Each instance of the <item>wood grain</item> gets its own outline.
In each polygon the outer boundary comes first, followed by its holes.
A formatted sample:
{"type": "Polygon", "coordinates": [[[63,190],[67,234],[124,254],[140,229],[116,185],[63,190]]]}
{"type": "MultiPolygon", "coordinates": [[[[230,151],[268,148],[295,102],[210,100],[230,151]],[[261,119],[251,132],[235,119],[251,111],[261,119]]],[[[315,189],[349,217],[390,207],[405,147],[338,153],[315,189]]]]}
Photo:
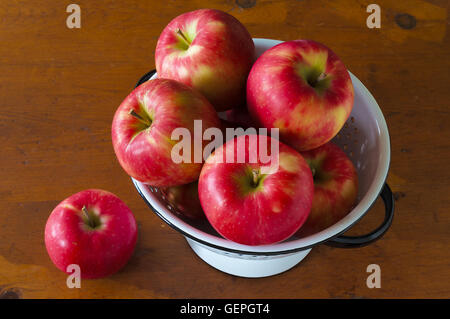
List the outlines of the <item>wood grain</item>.
{"type": "MultiPolygon", "coordinates": [[[[68,1],[4,1],[0,2],[0,208],[0,297],[7,298],[348,298],[450,298],[450,251],[447,246],[450,235],[450,171],[449,86],[450,80],[449,1],[377,1],[382,10],[381,29],[368,29],[365,24],[368,1],[268,1],[259,0],[185,1],[76,1],[82,9],[82,29],[68,29],[65,24],[68,1]],[[178,14],[203,7],[217,8],[229,12],[245,24],[252,36],[285,40],[307,38],[323,42],[334,50],[349,68],[375,96],[387,120],[392,144],[392,160],[388,181],[396,196],[396,213],[393,225],[383,239],[365,248],[348,250],[319,246],[302,262],[289,272],[269,278],[247,279],[226,275],[205,264],[192,252],[183,238],[150,212],[115,159],[110,136],[110,126],[115,109],[132,88],[139,77],[154,67],[154,50],[159,34],[167,23],[178,14]],[[136,251],[129,263],[121,272],[106,279],[83,281],[81,289],[67,289],[65,275],[54,267],[46,253],[43,234],[47,217],[57,203],[71,194],[86,188],[104,188],[120,196],[134,212],[139,225],[139,237],[136,251]],[[366,266],[373,263],[379,264],[382,272],[382,289],[369,289],[366,285],[366,266]]],[[[350,233],[355,234],[370,230],[382,220],[383,208],[380,200],[371,211],[350,233]]]]}

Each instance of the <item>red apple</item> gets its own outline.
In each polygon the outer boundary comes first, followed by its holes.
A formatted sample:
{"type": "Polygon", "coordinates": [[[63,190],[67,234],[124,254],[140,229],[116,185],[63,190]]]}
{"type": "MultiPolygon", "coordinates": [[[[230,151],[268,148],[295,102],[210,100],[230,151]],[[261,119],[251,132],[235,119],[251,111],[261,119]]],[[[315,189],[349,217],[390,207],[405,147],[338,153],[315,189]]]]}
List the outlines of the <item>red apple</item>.
{"type": "Polygon", "coordinates": [[[248,31],[236,18],[222,11],[209,9],[201,9],[180,15],[171,21],[162,32],[157,43],[155,55],[157,73],[159,77],[174,79],[197,89],[213,104],[217,111],[221,111],[245,104],[245,89],[247,76],[256,57],[254,44],[248,31]]]}
{"type": "Polygon", "coordinates": [[[241,244],[254,245],[270,244],[282,241],[288,238],[298,230],[307,218],[311,208],[313,196],[313,181],[310,168],[298,152],[286,145],[270,137],[263,135],[243,135],[227,142],[215,151],[206,161],[201,172],[199,182],[199,195],[201,204],[208,220],[218,233],[227,239],[241,244]],[[258,146],[261,140],[266,143],[268,149],[267,154],[278,155],[278,170],[266,170],[273,162],[263,163],[261,153],[258,146]],[[239,162],[239,150],[245,153],[244,161],[239,162]],[[229,153],[233,154],[231,162],[227,160],[229,153]],[[272,145],[278,144],[278,153],[272,145]]]}
{"type": "Polygon", "coordinates": [[[200,152],[207,143],[201,140],[204,132],[207,128],[213,127],[220,128],[220,121],[213,107],[200,93],[181,83],[167,79],[154,79],[146,82],[136,88],[121,104],[115,114],[112,125],[112,141],[116,155],[123,169],[132,177],[144,183],[154,186],[169,187],[189,183],[198,179],[203,162],[202,153],[195,159],[194,138],[196,133],[194,129],[194,120],[201,120],[201,130],[197,132],[201,141],[199,147],[200,152]],[[186,161],[176,162],[172,157],[172,150],[174,145],[182,141],[182,137],[178,140],[172,139],[172,134],[176,128],[185,128],[189,132],[191,149],[191,158],[186,161]]]}
{"type": "Polygon", "coordinates": [[[308,40],[296,40],[282,43],[273,47],[262,54],[254,64],[248,78],[247,87],[247,106],[252,117],[261,125],[268,128],[274,127],[280,129],[280,139],[289,145],[300,151],[314,149],[332,139],[342,127],[350,114],[353,106],[354,93],[352,83],[348,72],[345,66],[331,50],[322,44],[308,40]]]}
{"type": "Polygon", "coordinates": [[[135,219],[129,208],[115,195],[107,191],[95,189],[90,189],[74,194],[57,205],[48,218],[45,229],[45,244],[49,255],[56,267],[67,273],[67,265],[77,264],[80,268],[82,278],[101,278],[112,274],[118,271],[127,263],[133,252],[137,238],[137,227],[135,219]]]}
{"type": "Polygon", "coordinates": [[[198,181],[192,183],[176,186],[164,188],[160,189],[160,190],[164,195],[167,201],[183,215],[193,219],[200,219],[205,218],[205,216],[200,203],[198,192],[198,181]]]}
{"type": "Polygon", "coordinates": [[[319,148],[301,153],[313,172],[314,186],[314,197],[311,212],[306,222],[300,230],[299,234],[304,236],[318,232],[334,224],[347,215],[352,209],[356,202],[358,190],[358,181],[356,169],[345,153],[337,146],[329,142],[319,148]]]}

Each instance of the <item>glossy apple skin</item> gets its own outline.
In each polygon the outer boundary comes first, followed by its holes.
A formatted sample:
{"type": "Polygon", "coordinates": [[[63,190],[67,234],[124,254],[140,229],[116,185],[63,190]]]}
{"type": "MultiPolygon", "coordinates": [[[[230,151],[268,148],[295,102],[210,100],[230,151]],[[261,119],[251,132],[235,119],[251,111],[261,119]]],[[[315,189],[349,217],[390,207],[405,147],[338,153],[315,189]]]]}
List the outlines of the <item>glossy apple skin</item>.
{"type": "Polygon", "coordinates": [[[45,228],[45,244],[49,255],[55,266],[65,273],[69,264],[78,264],[80,268],[82,278],[99,278],[108,276],[120,270],[129,260],[133,252],[137,238],[137,227],[135,219],[131,211],[121,199],[109,192],[97,189],[90,189],[74,194],[57,205],[48,218],[45,228]],[[95,229],[90,228],[86,223],[86,218],[82,211],[84,205],[89,211],[95,211],[99,218],[101,225],[95,229]]]}
{"type": "MultiPolygon", "coordinates": [[[[220,128],[220,121],[213,107],[201,94],[189,87],[173,80],[157,78],[143,83],[128,95],[116,111],[112,125],[112,141],[116,156],[123,169],[131,176],[141,182],[158,187],[165,187],[181,185],[197,180],[203,163],[195,163],[194,158],[194,120],[202,120],[202,134],[208,127],[215,127],[220,128]],[[192,158],[190,163],[177,163],[173,161],[171,155],[172,147],[180,141],[171,139],[172,133],[178,127],[188,128],[191,138],[191,152],[192,158]],[[135,117],[130,114],[131,109],[142,116],[151,118],[151,126],[147,128],[135,117]]],[[[207,145],[207,141],[203,141],[203,146],[207,145]]]]}
{"type": "Polygon", "coordinates": [[[160,189],[164,195],[166,199],[178,212],[187,217],[193,219],[204,219],[205,215],[202,209],[199,198],[198,191],[198,181],[192,183],[176,186],[164,188],[160,189]]]}
{"type": "Polygon", "coordinates": [[[155,61],[157,72],[159,77],[174,79],[197,89],[210,101],[217,111],[221,111],[245,104],[245,94],[246,80],[252,65],[256,58],[254,44],[250,34],[246,29],[236,18],[222,11],[209,9],[202,9],[182,14],[171,21],[162,32],[157,43],[155,55],[155,61]],[[178,28],[191,42],[188,47],[177,32],[178,28]]]}
{"type": "Polygon", "coordinates": [[[216,151],[208,158],[203,167],[199,181],[199,191],[200,201],[207,218],[216,231],[227,239],[241,244],[256,245],[273,244],[287,239],[299,229],[308,217],[311,208],[313,196],[313,182],[311,170],[300,154],[293,149],[282,143],[279,144],[279,169],[275,172],[261,177],[256,185],[252,183],[252,171],[257,171],[262,167],[270,164],[262,164],[259,157],[257,163],[250,163],[249,158],[253,143],[259,143],[259,139],[265,138],[269,147],[271,138],[263,135],[258,135],[256,139],[250,139],[248,134],[229,141],[222,146],[224,156],[231,150],[239,146],[240,140],[245,139],[246,162],[237,164],[237,152],[235,152],[235,163],[220,162],[220,152],[216,151]]]}
{"type": "Polygon", "coordinates": [[[356,170],[352,162],[342,150],[333,143],[329,142],[316,149],[300,153],[314,171],[314,197],[311,212],[306,222],[300,230],[299,235],[303,236],[315,233],[325,229],[339,221],[349,213],[356,203],[358,191],[358,179],[356,170]]]}
{"type": "Polygon", "coordinates": [[[300,151],[308,150],[316,148],[332,139],[342,127],[350,114],[353,106],[354,94],[353,86],[348,72],[345,66],[331,50],[322,44],[308,40],[295,40],[282,43],[273,47],[262,54],[254,64],[248,78],[247,85],[247,106],[251,115],[261,126],[269,128],[275,127],[280,129],[280,139],[289,145],[300,151]],[[322,72],[324,78],[319,77],[322,72]]]}

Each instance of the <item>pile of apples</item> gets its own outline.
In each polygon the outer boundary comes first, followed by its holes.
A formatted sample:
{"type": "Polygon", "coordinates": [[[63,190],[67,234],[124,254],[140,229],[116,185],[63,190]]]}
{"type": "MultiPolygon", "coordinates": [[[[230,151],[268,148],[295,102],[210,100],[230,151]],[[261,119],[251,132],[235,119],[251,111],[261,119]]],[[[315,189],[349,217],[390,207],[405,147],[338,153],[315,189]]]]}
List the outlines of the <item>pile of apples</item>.
{"type": "MultiPolygon", "coordinates": [[[[273,47],[257,58],[253,40],[246,28],[233,16],[219,10],[203,9],[182,14],[171,21],[162,32],[156,46],[155,61],[158,77],[141,84],[128,95],[116,111],[112,124],[112,142],[118,161],[127,174],[145,184],[159,188],[169,202],[186,217],[195,219],[206,218],[216,231],[226,239],[245,245],[265,245],[283,241],[294,235],[308,235],[327,228],[350,212],[356,201],[358,186],[356,171],[351,161],[340,148],[329,142],[340,130],[351,113],[354,96],[352,83],[346,67],[336,55],[323,44],[309,40],[287,41],[273,47]],[[279,139],[269,134],[246,134],[234,137],[217,146],[205,160],[202,155],[209,142],[204,137],[209,128],[218,128],[223,132],[237,127],[278,129],[279,139]],[[181,156],[189,161],[175,161],[172,154],[178,142],[173,133],[183,127],[189,134],[191,148],[181,156]],[[276,170],[267,169],[270,164],[263,161],[259,149],[262,145],[267,145],[269,154],[275,151],[279,162],[276,170]],[[245,155],[243,160],[236,157],[239,151],[245,155]],[[232,160],[222,160],[228,154],[232,160]],[[200,121],[201,129],[194,125],[200,121]]],[[[118,238],[127,238],[124,251],[133,251],[135,240],[132,213],[127,211],[128,220],[122,228],[116,227],[117,232],[123,231],[127,235],[113,234],[118,238]]],[[[77,215],[85,223],[102,221],[100,209],[92,210],[97,216],[94,221],[89,218],[89,211],[77,215]]],[[[122,254],[120,265],[130,256],[122,251],[117,240],[111,254],[122,254]]],[[[86,205],[78,202],[74,211],[79,211],[86,205]]],[[[70,206],[72,201],[66,199],[63,203],[70,206]]],[[[93,230],[101,232],[102,228],[97,225],[93,230]]],[[[103,223],[115,218],[110,216],[103,223]]],[[[49,244],[51,230],[49,225],[49,244]]]]}
{"type": "Polygon", "coordinates": [[[357,176],[354,167],[343,151],[329,142],[340,130],[351,113],[353,102],[353,87],[347,68],[332,51],[322,44],[307,40],[288,41],[271,48],[256,59],[255,47],[251,35],[237,19],[222,11],[205,9],[182,14],[171,21],[162,32],[156,47],[155,58],[158,77],[139,85],[121,104],[115,115],[112,126],[112,140],[117,157],[124,170],[136,180],[161,189],[173,206],[191,218],[206,218],[223,237],[242,244],[253,245],[272,244],[289,238],[302,227],[302,231],[315,232],[331,225],[348,213],[355,201],[357,192],[357,176]],[[250,147],[261,140],[270,144],[272,137],[258,134],[253,140],[249,135],[235,137],[214,151],[205,161],[173,162],[172,148],[176,142],[172,137],[172,131],[178,127],[187,128],[194,140],[194,120],[202,120],[202,135],[209,127],[279,128],[279,169],[269,174],[262,174],[263,162],[250,163],[249,159],[257,149],[250,147]],[[246,159],[243,163],[222,161],[220,155],[241,146],[245,148],[246,159]]]}

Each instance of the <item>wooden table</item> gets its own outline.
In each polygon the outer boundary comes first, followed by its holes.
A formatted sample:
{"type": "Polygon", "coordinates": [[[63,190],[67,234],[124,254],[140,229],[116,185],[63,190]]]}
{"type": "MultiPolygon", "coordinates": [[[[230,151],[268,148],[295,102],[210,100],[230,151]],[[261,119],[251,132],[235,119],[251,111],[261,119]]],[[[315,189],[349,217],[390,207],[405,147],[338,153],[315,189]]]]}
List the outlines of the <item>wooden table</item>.
{"type": "MultiPolygon", "coordinates": [[[[450,143],[449,88],[450,78],[449,5],[447,1],[377,1],[381,8],[381,29],[369,29],[366,25],[368,1],[265,1],[261,0],[193,1],[98,1],[78,0],[81,10],[81,29],[66,28],[66,6],[72,2],[41,1],[4,1],[0,4],[0,296],[4,298],[351,298],[409,298],[450,297],[450,252],[448,242],[450,235],[450,143]],[[336,51],[347,66],[371,91],[380,105],[388,123],[392,145],[392,160],[388,181],[395,194],[396,204],[394,223],[383,239],[367,247],[348,250],[319,245],[295,268],[283,274],[263,279],[246,279],[231,276],[211,268],[193,253],[182,236],[165,224],[149,210],[116,160],[110,139],[110,125],[116,108],[133,87],[139,77],[154,67],[154,50],[160,32],[172,18],[184,12],[203,7],[211,7],[227,11],[243,22],[253,36],[285,40],[307,38],[323,42],[336,51]],[[44,243],[44,228],[48,215],[57,203],[72,194],[86,188],[103,188],[115,193],[125,201],[135,214],[139,227],[139,237],[136,250],[128,265],[120,272],[106,279],[82,281],[82,289],[67,289],[66,275],[55,268],[48,257],[44,243]],[[368,289],[366,266],[377,263],[381,268],[381,288],[368,289]]],[[[383,206],[380,199],[369,213],[349,234],[360,234],[373,228],[383,219],[383,206]]]]}

